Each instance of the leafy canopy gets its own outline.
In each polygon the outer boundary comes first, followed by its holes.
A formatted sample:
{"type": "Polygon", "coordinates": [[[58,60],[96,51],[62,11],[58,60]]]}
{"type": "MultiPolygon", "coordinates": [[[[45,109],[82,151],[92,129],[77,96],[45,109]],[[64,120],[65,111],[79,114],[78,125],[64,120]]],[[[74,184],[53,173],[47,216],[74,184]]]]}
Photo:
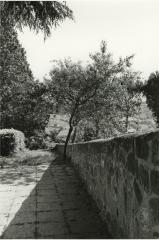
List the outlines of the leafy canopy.
{"type": "Polygon", "coordinates": [[[0,37],[1,41],[0,50],[0,107],[0,120],[0,128],[14,128],[23,131],[26,135],[32,135],[35,129],[39,129],[44,128],[45,122],[48,116],[49,106],[47,99],[43,96],[46,91],[45,86],[41,83],[34,81],[29,65],[27,61],[25,51],[19,43],[16,32],[13,27],[8,25],[4,28],[0,26],[0,37]]]}
{"type": "Polygon", "coordinates": [[[119,132],[123,132],[127,131],[128,127],[129,118],[133,116],[136,113],[137,107],[140,103],[140,94],[136,90],[136,84],[140,79],[140,75],[138,72],[134,72],[131,68],[132,64],[133,55],[124,58],[120,58],[115,64],[112,54],[108,51],[106,41],[101,41],[100,51],[90,55],[91,60],[92,60],[91,64],[94,69],[96,69],[97,77],[102,79],[100,89],[98,89],[98,93],[93,100],[89,109],[91,109],[90,114],[85,116],[89,116],[88,120],[92,122],[94,126],[96,135],[95,136],[96,138],[101,137],[106,137],[111,136],[119,132]]]}
{"type": "Polygon", "coordinates": [[[100,51],[90,55],[91,61],[84,67],[79,63],[75,63],[68,59],[61,61],[56,61],[50,73],[50,78],[48,81],[48,89],[49,97],[53,99],[54,105],[57,111],[63,112],[69,115],[69,122],[71,130],[78,128],[78,132],[91,130],[91,136],[94,138],[105,137],[109,137],[120,133],[127,132],[130,118],[135,114],[140,103],[140,95],[136,90],[136,84],[140,77],[139,73],[135,72],[131,69],[133,56],[121,58],[116,62],[114,62],[112,54],[108,51],[106,43],[102,40],[100,51]],[[87,125],[89,129],[84,128],[87,125]]]}
{"type": "Polygon", "coordinates": [[[55,61],[55,65],[51,71],[50,74],[50,79],[48,82],[48,88],[50,92],[50,93],[55,100],[56,101],[58,95],[58,100],[61,105],[62,105],[63,111],[71,115],[73,111],[75,111],[77,116],[78,109],[92,99],[96,93],[97,89],[99,85],[99,82],[96,77],[96,73],[93,69],[88,66],[85,68],[79,63],[81,62],[75,63],[70,60],[70,59],[66,59],[63,61],[55,61]]]}
{"type": "Polygon", "coordinates": [[[17,33],[15,31],[12,27],[8,26],[7,25],[5,29],[0,26],[0,40],[1,38],[0,54],[1,58],[0,59],[0,98],[1,116],[1,120],[0,122],[1,128],[6,127],[14,127],[9,125],[14,121],[13,117],[15,115],[17,108],[21,102],[21,97],[25,95],[28,90],[33,82],[33,77],[30,69],[26,59],[26,54],[24,50],[20,44],[17,37],[17,33]]]}
{"type": "Polygon", "coordinates": [[[58,26],[60,22],[64,21],[66,18],[73,19],[73,14],[71,9],[67,6],[65,2],[51,1],[5,1],[0,3],[1,11],[1,21],[2,25],[10,25],[14,26],[19,29],[22,30],[23,27],[28,27],[33,30],[34,30],[39,33],[39,30],[43,31],[45,37],[50,35],[52,26],[56,27],[58,26]]]}
{"type": "Polygon", "coordinates": [[[48,81],[48,88],[51,93],[51,95],[56,101],[58,95],[58,99],[62,106],[64,112],[68,114],[69,118],[69,129],[67,137],[65,142],[64,153],[64,159],[66,156],[66,151],[67,145],[69,141],[73,130],[84,116],[86,113],[85,109],[87,105],[95,96],[100,85],[100,82],[98,78],[96,78],[96,71],[89,66],[83,67],[79,62],[74,64],[71,60],[67,59],[63,61],[57,61],[50,73],[50,81],[48,81]]]}
{"type": "Polygon", "coordinates": [[[148,106],[152,111],[155,117],[156,117],[157,123],[159,126],[159,73],[157,70],[156,72],[151,74],[148,80],[144,86],[142,88],[144,94],[145,94],[147,101],[148,106]]]}

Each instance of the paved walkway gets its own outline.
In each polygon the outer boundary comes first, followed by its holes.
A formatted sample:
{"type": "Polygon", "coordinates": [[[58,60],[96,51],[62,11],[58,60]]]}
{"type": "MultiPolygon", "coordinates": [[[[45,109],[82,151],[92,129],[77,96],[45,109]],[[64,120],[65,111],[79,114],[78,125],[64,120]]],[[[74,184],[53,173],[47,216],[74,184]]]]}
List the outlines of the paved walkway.
{"type": "MultiPolygon", "coordinates": [[[[38,167],[34,167],[27,168],[26,173],[21,174],[17,173],[19,177],[16,178],[16,184],[12,184],[10,183],[0,184],[0,238],[18,239],[31,238],[31,239],[42,238],[42,239],[49,238],[57,239],[58,238],[108,238],[109,236],[106,231],[106,227],[103,223],[98,215],[98,211],[95,206],[93,201],[90,198],[70,164],[62,161],[58,158],[55,159],[50,166],[46,164],[38,167]],[[5,191],[6,187],[6,184],[8,184],[7,192],[5,191]],[[28,182],[24,186],[24,182],[28,182]],[[26,179],[24,180],[24,174],[26,179]]],[[[15,175],[10,171],[10,175],[15,175]]]]}

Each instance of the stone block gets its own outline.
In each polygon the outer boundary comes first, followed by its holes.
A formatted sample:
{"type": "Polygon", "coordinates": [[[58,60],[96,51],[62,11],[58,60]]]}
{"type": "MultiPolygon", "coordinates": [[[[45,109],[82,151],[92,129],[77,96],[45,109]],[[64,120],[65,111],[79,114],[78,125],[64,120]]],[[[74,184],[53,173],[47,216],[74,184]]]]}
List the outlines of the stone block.
{"type": "Polygon", "coordinates": [[[149,205],[151,209],[158,211],[159,211],[159,198],[151,198],[149,201],[149,205]]]}
{"type": "Polygon", "coordinates": [[[88,220],[90,221],[83,220],[82,223],[79,218],[79,221],[72,221],[68,222],[71,232],[72,233],[80,233],[78,234],[87,233],[93,233],[102,232],[103,230],[102,226],[99,224],[99,220],[98,222],[92,221],[88,220]]]}
{"type": "Polygon", "coordinates": [[[11,225],[15,225],[27,223],[28,224],[34,224],[36,220],[35,212],[30,212],[20,211],[16,213],[13,213],[15,212],[10,213],[8,220],[9,221],[11,225]]]}
{"type": "Polygon", "coordinates": [[[123,150],[124,149],[120,149],[118,153],[117,159],[125,165],[126,161],[126,156],[123,150]]]}
{"type": "Polygon", "coordinates": [[[152,141],[152,163],[155,165],[159,165],[159,139],[156,139],[152,141]]]}
{"type": "Polygon", "coordinates": [[[140,165],[139,168],[139,180],[142,185],[143,185],[145,190],[148,191],[149,191],[149,176],[148,169],[147,169],[142,165],[140,165]]]}
{"type": "Polygon", "coordinates": [[[151,181],[151,191],[154,193],[159,195],[159,171],[155,170],[152,170],[151,173],[150,177],[151,181]]]}
{"type": "Polygon", "coordinates": [[[53,199],[57,201],[58,201],[57,195],[51,197],[45,196],[37,196],[37,202],[39,203],[44,202],[49,203],[47,202],[52,202],[52,198],[53,199]]]}
{"type": "Polygon", "coordinates": [[[153,238],[158,239],[159,239],[159,232],[154,232],[153,234],[153,238]]]}
{"type": "Polygon", "coordinates": [[[154,225],[159,224],[159,198],[151,198],[149,201],[150,210],[151,216],[151,223],[154,225]]]}
{"type": "Polygon", "coordinates": [[[120,144],[124,150],[124,151],[128,153],[132,151],[134,147],[134,138],[132,137],[126,137],[128,138],[123,138],[120,144]]]}
{"type": "Polygon", "coordinates": [[[40,212],[52,211],[56,211],[57,210],[58,211],[62,209],[62,208],[59,202],[55,202],[51,201],[53,202],[46,202],[48,203],[44,202],[38,202],[37,205],[37,211],[40,212]]]}
{"type": "Polygon", "coordinates": [[[68,234],[69,233],[67,227],[64,223],[58,222],[59,223],[54,222],[51,222],[47,223],[39,223],[37,226],[37,235],[38,239],[39,237],[44,239],[47,238],[55,238],[55,235],[66,234],[68,234]]]}
{"type": "Polygon", "coordinates": [[[31,224],[25,224],[21,225],[13,225],[6,228],[2,236],[3,239],[35,239],[35,225],[31,224]]]}
{"type": "Polygon", "coordinates": [[[129,154],[127,158],[127,162],[126,164],[128,171],[129,171],[134,175],[138,176],[138,161],[136,157],[135,156],[134,152],[133,152],[129,153],[129,154]]]}
{"type": "Polygon", "coordinates": [[[136,198],[139,204],[140,206],[142,202],[143,197],[142,194],[142,193],[139,187],[139,185],[135,179],[134,183],[133,187],[134,185],[134,190],[136,198]]]}
{"type": "Polygon", "coordinates": [[[37,212],[37,222],[41,223],[44,222],[44,223],[47,222],[63,222],[64,224],[64,217],[62,211],[58,210],[54,211],[44,212],[37,212]]]}
{"type": "Polygon", "coordinates": [[[149,153],[149,147],[148,143],[145,139],[144,137],[140,136],[138,137],[137,137],[135,142],[136,144],[136,153],[137,157],[138,157],[146,161],[147,161],[149,153]]]}
{"type": "Polygon", "coordinates": [[[128,195],[126,186],[123,187],[124,199],[124,204],[125,210],[125,214],[127,214],[127,209],[128,205],[127,207],[128,203],[128,200],[127,193],[128,195]]]}

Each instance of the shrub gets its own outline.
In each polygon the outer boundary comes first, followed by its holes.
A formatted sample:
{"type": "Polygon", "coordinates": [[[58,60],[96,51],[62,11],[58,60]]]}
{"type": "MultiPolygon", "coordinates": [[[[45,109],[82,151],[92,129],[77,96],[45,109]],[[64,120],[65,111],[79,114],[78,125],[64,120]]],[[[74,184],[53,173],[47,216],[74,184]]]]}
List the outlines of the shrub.
{"type": "Polygon", "coordinates": [[[30,150],[45,149],[46,149],[46,144],[44,140],[44,136],[42,135],[35,135],[37,136],[32,136],[27,139],[26,142],[26,148],[27,146],[30,150]]]}
{"type": "Polygon", "coordinates": [[[61,126],[59,129],[55,129],[51,130],[49,135],[51,139],[53,142],[57,142],[58,140],[58,134],[61,132],[62,128],[61,126]]]}
{"type": "Polygon", "coordinates": [[[86,127],[84,128],[83,141],[90,141],[94,139],[94,137],[95,133],[93,128],[91,127],[86,127]]]}
{"type": "Polygon", "coordinates": [[[1,130],[0,131],[0,155],[5,156],[6,156],[12,153],[20,151],[25,149],[24,138],[25,140],[24,134],[20,131],[13,129],[3,129],[1,130]]]}
{"type": "Polygon", "coordinates": [[[0,148],[1,154],[2,156],[6,156],[10,154],[12,151],[13,153],[15,140],[14,138],[14,134],[12,133],[7,133],[5,134],[0,134],[0,148]]]}

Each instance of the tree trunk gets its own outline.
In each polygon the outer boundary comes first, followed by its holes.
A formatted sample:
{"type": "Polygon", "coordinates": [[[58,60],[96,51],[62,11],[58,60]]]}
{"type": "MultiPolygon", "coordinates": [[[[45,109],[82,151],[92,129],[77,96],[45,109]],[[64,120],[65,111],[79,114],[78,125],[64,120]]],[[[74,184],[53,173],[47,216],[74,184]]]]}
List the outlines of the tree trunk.
{"type": "Polygon", "coordinates": [[[126,116],[125,127],[125,131],[127,134],[128,128],[129,120],[129,116],[128,112],[126,116]]]}
{"type": "Polygon", "coordinates": [[[59,107],[57,102],[55,108],[55,113],[58,114],[59,112],[59,107]]]}
{"type": "Polygon", "coordinates": [[[99,121],[97,119],[95,122],[95,138],[98,138],[99,134],[99,121]]]}
{"type": "Polygon", "coordinates": [[[73,130],[72,122],[78,107],[78,104],[76,103],[71,115],[69,121],[69,129],[67,137],[65,142],[64,149],[63,158],[66,159],[66,156],[67,146],[71,136],[71,134],[73,130]]]}
{"type": "Polygon", "coordinates": [[[66,159],[66,155],[67,147],[69,140],[71,136],[71,134],[73,130],[73,128],[71,124],[70,126],[67,137],[65,142],[64,149],[63,158],[66,159]]]}
{"type": "Polygon", "coordinates": [[[76,138],[77,128],[75,127],[72,139],[72,143],[74,143],[76,138]]]}

